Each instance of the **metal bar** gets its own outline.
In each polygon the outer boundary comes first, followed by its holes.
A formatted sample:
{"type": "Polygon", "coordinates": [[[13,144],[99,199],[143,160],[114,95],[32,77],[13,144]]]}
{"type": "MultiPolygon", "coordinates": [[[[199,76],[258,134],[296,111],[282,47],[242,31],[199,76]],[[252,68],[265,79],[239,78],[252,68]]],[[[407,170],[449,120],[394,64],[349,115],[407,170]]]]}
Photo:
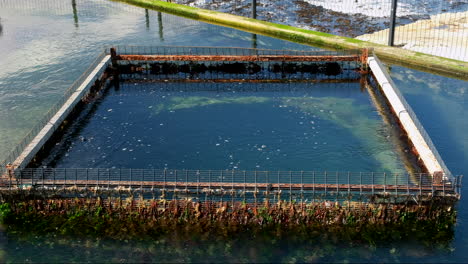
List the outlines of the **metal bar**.
{"type": "Polygon", "coordinates": [[[257,17],[257,13],[256,9],[257,5],[257,0],[252,0],[252,18],[256,19],[257,17]]]}
{"type": "Polygon", "coordinates": [[[390,17],[389,38],[388,36],[388,46],[394,46],[395,27],[396,25],[396,16],[397,12],[398,0],[392,0],[391,10],[390,17]]]}
{"type": "Polygon", "coordinates": [[[133,182],[133,171],[131,168],[129,172],[130,172],[130,188],[132,188],[133,182]]]}
{"type": "Polygon", "coordinates": [[[290,199],[290,203],[292,200],[292,173],[290,170],[289,175],[290,176],[289,179],[290,179],[289,183],[290,199]]]}
{"type": "Polygon", "coordinates": [[[386,188],[387,182],[386,172],[384,172],[384,194],[386,192],[386,188]]]}

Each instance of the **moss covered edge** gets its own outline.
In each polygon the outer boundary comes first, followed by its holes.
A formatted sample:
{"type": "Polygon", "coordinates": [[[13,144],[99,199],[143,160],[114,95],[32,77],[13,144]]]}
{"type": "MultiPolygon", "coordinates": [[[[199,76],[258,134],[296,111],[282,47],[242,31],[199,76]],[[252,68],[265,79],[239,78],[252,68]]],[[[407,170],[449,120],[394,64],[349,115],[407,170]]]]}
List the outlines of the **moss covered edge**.
{"type": "Polygon", "coordinates": [[[465,80],[468,80],[468,63],[451,59],[426,54],[395,47],[391,47],[350,38],[342,37],[330,34],[283,25],[244,17],[177,4],[155,0],[112,0],[110,1],[122,2],[144,8],[163,12],[210,23],[277,38],[302,44],[306,44],[336,50],[351,49],[372,48],[377,56],[386,61],[408,67],[429,72],[465,80]]]}
{"type": "Polygon", "coordinates": [[[312,202],[304,203],[286,202],[270,203],[266,202],[255,205],[238,202],[196,202],[185,200],[146,200],[129,197],[125,199],[115,198],[102,199],[98,197],[90,198],[66,198],[16,199],[4,199],[0,205],[0,216],[1,224],[6,231],[27,236],[32,234],[43,235],[57,235],[87,237],[91,236],[114,239],[152,239],[173,232],[180,232],[190,234],[211,234],[228,238],[245,231],[252,233],[293,234],[298,236],[311,237],[326,233],[338,235],[343,240],[373,243],[380,241],[396,241],[410,239],[426,241],[450,242],[453,238],[456,212],[451,204],[431,203],[422,205],[410,204],[367,204],[350,206],[331,202],[312,202]]]}

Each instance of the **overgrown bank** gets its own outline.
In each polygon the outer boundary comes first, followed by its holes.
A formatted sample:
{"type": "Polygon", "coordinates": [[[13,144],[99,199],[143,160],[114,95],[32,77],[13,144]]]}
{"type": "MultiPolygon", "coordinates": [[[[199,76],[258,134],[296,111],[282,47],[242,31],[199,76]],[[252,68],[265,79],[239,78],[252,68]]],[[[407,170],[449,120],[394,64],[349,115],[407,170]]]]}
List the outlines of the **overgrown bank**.
{"type": "Polygon", "coordinates": [[[228,238],[247,232],[252,236],[266,234],[275,237],[293,234],[299,238],[309,239],[318,238],[330,234],[340,240],[361,242],[373,244],[384,241],[415,240],[424,243],[449,243],[453,238],[453,231],[456,219],[456,212],[452,205],[433,200],[422,205],[412,204],[339,204],[331,202],[313,202],[305,203],[283,202],[272,204],[266,202],[256,206],[239,202],[206,202],[151,200],[109,198],[105,200],[100,198],[79,198],[29,199],[21,200],[4,198],[0,208],[1,221],[6,231],[21,236],[44,235],[84,237],[96,237],[121,240],[132,239],[153,239],[173,233],[186,238],[214,236],[228,238]]]}

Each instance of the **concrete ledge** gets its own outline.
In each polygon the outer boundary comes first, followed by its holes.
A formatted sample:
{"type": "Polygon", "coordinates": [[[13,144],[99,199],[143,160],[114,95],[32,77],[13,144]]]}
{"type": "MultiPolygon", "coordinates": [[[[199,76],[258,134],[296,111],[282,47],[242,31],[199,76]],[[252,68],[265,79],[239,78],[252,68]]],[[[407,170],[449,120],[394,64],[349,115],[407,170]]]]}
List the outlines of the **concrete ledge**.
{"type": "Polygon", "coordinates": [[[450,177],[451,173],[444,168],[443,161],[439,160],[431,148],[416,124],[409,113],[413,111],[407,108],[398,95],[393,83],[382,70],[377,60],[373,57],[368,57],[368,64],[381,88],[390,105],[407,134],[410,140],[418,153],[420,158],[431,175],[435,175],[443,173],[446,177],[450,177]]]}
{"type": "Polygon", "coordinates": [[[110,62],[110,55],[106,55],[103,59],[91,73],[68,99],[64,104],[40,131],[37,136],[36,136],[16,159],[12,165],[15,168],[23,168],[27,166],[46,142],[47,142],[55,131],[66,118],[69,114],[88,91],[93,84],[95,80],[99,78],[104,72],[110,62]]]}
{"type": "Polygon", "coordinates": [[[331,49],[352,49],[373,48],[376,54],[381,58],[389,62],[409,67],[465,80],[468,80],[468,63],[398,48],[363,41],[351,38],[341,37],[330,34],[297,28],[229,14],[160,1],[154,0],[111,0],[121,2],[144,8],[163,12],[201,21],[251,32],[295,42],[302,44],[309,44],[315,46],[331,49]]]}

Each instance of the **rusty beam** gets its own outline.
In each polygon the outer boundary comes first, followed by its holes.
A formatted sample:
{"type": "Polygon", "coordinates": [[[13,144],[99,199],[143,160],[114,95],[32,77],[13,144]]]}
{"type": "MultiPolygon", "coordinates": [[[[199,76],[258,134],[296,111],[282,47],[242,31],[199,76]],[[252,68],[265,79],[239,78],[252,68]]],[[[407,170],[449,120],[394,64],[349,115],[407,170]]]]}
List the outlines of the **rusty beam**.
{"type": "Polygon", "coordinates": [[[117,55],[115,60],[138,61],[230,61],[263,62],[278,61],[301,62],[324,62],[347,61],[360,61],[362,60],[361,56],[355,55],[326,55],[310,56],[288,55],[238,55],[240,56],[234,55],[117,55]]]}
{"type": "MultiPolygon", "coordinates": [[[[439,184],[419,186],[415,185],[407,185],[357,184],[312,184],[290,183],[249,183],[215,182],[174,182],[152,181],[109,181],[105,180],[101,181],[93,180],[69,180],[67,181],[59,179],[53,180],[41,180],[36,182],[36,186],[57,187],[86,187],[90,188],[102,186],[103,187],[115,187],[156,188],[160,189],[165,188],[178,188],[220,189],[230,190],[231,189],[242,189],[246,188],[251,189],[291,190],[324,191],[333,192],[337,190],[341,192],[384,192],[397,191],[402,194],[405,192],[415,192],[430,193],[438,191],[440,192],[453,193],[453,185],[449,184],[439,184]]],[[[28,181],[24,179],[25,183],[28,181]]]]}
{"type": "Polygon", "coordinates": [[[353,79],[324,79],[320,80],[314,79],[163,79],[129,79],[121,80],[121,82],[126,83],[165,83],[169,82],[180,83],[356,83],[360,82],[361,77],[353,79]]]}

